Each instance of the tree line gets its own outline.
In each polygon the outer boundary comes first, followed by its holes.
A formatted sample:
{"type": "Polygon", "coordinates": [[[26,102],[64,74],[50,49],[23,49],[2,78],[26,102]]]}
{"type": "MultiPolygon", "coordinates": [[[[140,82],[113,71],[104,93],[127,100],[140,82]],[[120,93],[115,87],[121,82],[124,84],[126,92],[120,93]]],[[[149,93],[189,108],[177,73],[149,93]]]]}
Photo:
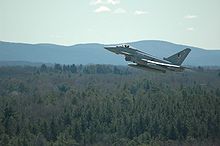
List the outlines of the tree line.
{"type": "Polygon", "coordinates": [[[19,146],[40,145],[65,145],[69,146],[74,145],[218,145],[220,141],[220,70],[195,68],[195,72],[171,73],[166,74],[142,71],[123,66],[103,65],[64,65],[56,64],[53,66],[47,66],[44,64],[39,67],[0,67],[0,145],[15,145],[19,146]]]}

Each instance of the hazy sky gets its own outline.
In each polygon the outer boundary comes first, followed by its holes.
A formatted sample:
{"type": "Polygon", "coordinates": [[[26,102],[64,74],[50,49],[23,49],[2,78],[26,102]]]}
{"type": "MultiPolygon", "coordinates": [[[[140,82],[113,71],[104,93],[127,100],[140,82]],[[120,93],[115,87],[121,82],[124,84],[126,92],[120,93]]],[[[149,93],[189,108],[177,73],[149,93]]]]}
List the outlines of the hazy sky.
{"type": "Polygon", "coordinates": [[[80,43],[94,42],[99,43],[119,43],[142,40],[160,40],[169,41],[175,43],[184,44],[209,49],[220,49],[220,0],[0,0],[0,40],[5,41],[35,43],[53,43],[70,45],[80,43]]]}

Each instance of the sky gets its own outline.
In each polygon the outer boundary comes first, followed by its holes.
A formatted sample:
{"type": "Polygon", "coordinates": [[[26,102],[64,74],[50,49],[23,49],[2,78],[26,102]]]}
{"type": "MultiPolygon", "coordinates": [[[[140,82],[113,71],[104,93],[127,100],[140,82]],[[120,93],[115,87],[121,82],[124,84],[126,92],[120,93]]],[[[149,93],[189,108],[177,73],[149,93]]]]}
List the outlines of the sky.
{"type": "Polygon", "coordinates": [[[66,45],[70,45],[82,43],[101,43],[108,44],[123,43],[144,40],[159,40],[168,41],[174,43],[198,47],[206,49],[220,49],[220,0],[0,0],[0,41],[31,43],[50,43],[66,45]]]}

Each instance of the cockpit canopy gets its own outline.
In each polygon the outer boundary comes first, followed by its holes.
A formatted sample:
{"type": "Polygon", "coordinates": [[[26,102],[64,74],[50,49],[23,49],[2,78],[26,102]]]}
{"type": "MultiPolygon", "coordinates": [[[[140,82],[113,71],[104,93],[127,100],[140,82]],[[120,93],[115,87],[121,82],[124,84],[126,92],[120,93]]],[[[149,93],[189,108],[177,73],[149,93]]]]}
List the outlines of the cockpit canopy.
{"type": "Polygon", "coordinates": [[[118,47],[129,48],[129,45],[127,44],[121,44],[123,45],[119,45],[115,46],[118,47]]]}

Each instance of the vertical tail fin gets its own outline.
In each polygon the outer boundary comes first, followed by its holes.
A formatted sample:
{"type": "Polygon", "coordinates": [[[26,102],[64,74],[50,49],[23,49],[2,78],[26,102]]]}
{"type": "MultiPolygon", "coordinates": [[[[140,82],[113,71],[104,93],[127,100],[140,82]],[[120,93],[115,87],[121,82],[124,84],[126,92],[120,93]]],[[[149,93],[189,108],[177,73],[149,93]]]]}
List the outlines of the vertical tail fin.
{"type": "Polygon", "coordinates": [[[191,49],[189,48],[187,48],[183,50],[167,58],[164,58],[164,60],[170,61],[172,63],[176,65],[181,65],[189,53],[190,53],[191,49]]]}

